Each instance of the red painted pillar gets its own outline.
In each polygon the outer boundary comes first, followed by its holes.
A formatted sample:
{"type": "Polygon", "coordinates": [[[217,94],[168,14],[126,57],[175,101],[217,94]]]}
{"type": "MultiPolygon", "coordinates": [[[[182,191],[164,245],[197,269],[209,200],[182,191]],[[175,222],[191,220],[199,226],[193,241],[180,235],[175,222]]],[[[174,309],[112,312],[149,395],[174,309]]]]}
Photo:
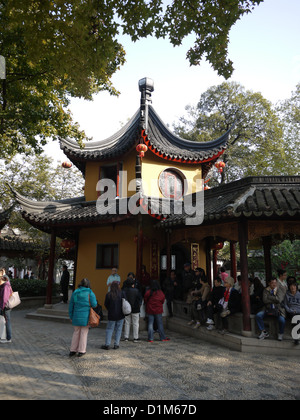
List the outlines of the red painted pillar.
{"type": "Polygon", "coordinates": [[[206,273],[208,282],[212,288],[214,285],[211,273],[211,242],[210,238],[207,238],[206,241],[206,273]]]}
{"type": "Polygon", "coordinates": [[[167,238],[166,237],[167,251],[167,274],[166,272],[167,278],[170,278],[171,268],[171,244],[170,235],[170,231],[168,230],[166,234],[167,238]]]}
{"type": "Polygon", "coordinates": [[[234,280],[236,283],[237,277],[237,270],[236,253],[236,243],[232,241],[230,241],[230,247],[231,265],[231,276],[234,280]]]}
{"type": "Polygon", "coordinates": [[[136,270],[136,276],[138,281],[141,282],[142,276],[143,255],[143,238],[142,221],[142,217],[139,213],[138,217],[137,236],[137,243],[136,270]]]}
{"type": "Polygon", "coordinates": [[[247,333],[251,332],[251,321],[250,316],[251,312],[250,305],[249,282],[248,275],[248,260],[247,255],[248,233],[248,225],[247,220],[241,220],[238,224],[238,229],[240,252],[240,262],[241,272],[242,294],[242,300],[243,322],[243,329],[244,335],[248,335],[247,333]]]}
{"type": "Polygon", "coordinates": [[[217,262],[217,258],[218,252],[217,250],[213,250],[213,275],[214,279],[216,278],[218,273],[217,262]]]}
{"type": "Polygon", "coordinates": [[[268,281],[272,276],[271,252],[271,237],[269,236],[267,237],[263,237],[263,243],[264,257],[265,267],[265,271],[266,285],[268,281]]]}
{"type": "Polygon", "coordinates": [[[56,236],[54,231],[51,232],[50,253],[49,259],[48,278],[47,291],[46,302],[47,306],[52,304],[52,290],[53,280],[54,270],[55,258],[55,254],[56,236]]]}

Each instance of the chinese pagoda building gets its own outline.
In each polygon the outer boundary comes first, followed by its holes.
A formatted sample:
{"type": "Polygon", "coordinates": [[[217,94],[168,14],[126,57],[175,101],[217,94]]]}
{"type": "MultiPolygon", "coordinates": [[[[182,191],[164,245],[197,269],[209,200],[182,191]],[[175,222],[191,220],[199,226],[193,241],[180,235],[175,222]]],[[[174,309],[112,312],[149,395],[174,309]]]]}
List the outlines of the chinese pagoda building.
{"type": "Polygon", "coordinates": [[[231,275],[236,278],[235,244],[239,242],[243,301],[243,330],[246,335],[251,332],[247,255],[248,242],[260,240],[265,253],[266,277],[271,274],[270,248],[274,237],[300,236],[300,177],[250,177],[205,191],[202,183],[210,169],[226,149],[230,130],[213,141],[200,143],[186,140],[174,135],[158,116],[151,104],[151,95],[154,89],[153,81],[147,77],[138,81],[141,96],[139,109],[126,125],[115,134],[105,140],[90,142],[81,147],[73,139],[60,139],[61,148],[69,159],[82,173],[85,179],[84,196],[61,201],[45,202],[32,201],[15,192],[16,199],[21,206],[23,216],[32,226],[51,234],[51,250],[47,301],[51,304],[51,288],[55,255],[56,238],[73,240],[76,247],[74,286],[84,277],[88,278],[99,302],[103,303],[107,289],[106,283],[112,267],[116,267],[123,283],[129,272],[135,272],[138,280],[142,282],[142,265],[146,267],[152,279],[161,279],[170,273],[171,268],[180,272],[185,262],[190,261],[194,267],[203,267],[212,281],[211,266],[216,267],[216,251],[220,242],[229,241],[231,250],[231,275]]]}
{"type": "MultiPolygon", "coordinates": [[[[82,173],[85,179],[84,197],[52,202],[35,202],[15,193],[17,200],[21,205],[23,217],[32,225],[39,229],[52,234],[54,243],[54,237],[76,240],[76,284],[85,276],[90,279],[92,287],[101,302],[107,291],[106,281],[113,266],[117,267],[123,282],[129,272],[136,272],[138,280],[141,275],[142,264],[146,267],[152,279],[160,278],[160,257],[162,250],[166,256],[167,236],[164,229],[154,229],[159,221],[169,216],[173,211],[174,203],[182,203],[185,195],[203,191],[203,180],[209,170],[226,149],[229,131],[216,140],[204,143],[188,141],[174,135],[161,120],[151,105],[151,94],[154,90],[153,81],[147,77],[139,81],[139,89],[141,93],[140,108],[125,126],[112,136],[105,140],[85,143],[84,147],[80,147],[76,141],[69,139],[60,139],[61,148],[69,159],[82,173]],[[116,188],[109,192],[109,199],[101,200],[108,195],[104,185],[102,192],[98,182],[109,179],[116,188]],[[106,203],[105,211],[98,211],[101,203],[106,203]]],[[[178,253],[177,269],[181,269],[183,264],[190,259],[190,248],[183,245],[178,253]]],[[[201,241],[198,245],[199,254],[196,265],[206,267],[205,241],[201,241]]]]}

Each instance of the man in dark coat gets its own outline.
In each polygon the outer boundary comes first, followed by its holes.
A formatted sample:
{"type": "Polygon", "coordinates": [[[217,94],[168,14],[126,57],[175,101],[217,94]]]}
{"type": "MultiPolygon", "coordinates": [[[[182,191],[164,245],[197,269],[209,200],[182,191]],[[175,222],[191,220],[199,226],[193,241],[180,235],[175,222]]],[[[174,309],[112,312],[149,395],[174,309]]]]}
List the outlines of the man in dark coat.
{"type": "Polygon", "coordinates": [[[142,303],[142,296],[140,292],[136,287],[136,281],[132,277],[128,277],[124,284],[123,290],[126,296],[126,298],[129,302],[131,306],[132,311],[130,315],[125,316],[124,338],[126,342],[129,338],[131,322],[133,327],[133,342],[140,342],[139,335],[140,310],[142,303]]]}
{"type": "Polygon", "coordinates": [[[68,270],[66,265],[63,265],[63,271],[60,282],[61,289],[63,296],[63,302],[66,303],[68,302],[68,290],[69,286],[70,274],[68,270]]]}
{"type": "Polygon", "coordinates": [[[188,262],[184,264],[184,268],[182,274],[182,298],[184,301],[186,300],[189,293],[193,288],[195,278],[195,274],[193,270],[191,268],[191,264],[188,262]]]}

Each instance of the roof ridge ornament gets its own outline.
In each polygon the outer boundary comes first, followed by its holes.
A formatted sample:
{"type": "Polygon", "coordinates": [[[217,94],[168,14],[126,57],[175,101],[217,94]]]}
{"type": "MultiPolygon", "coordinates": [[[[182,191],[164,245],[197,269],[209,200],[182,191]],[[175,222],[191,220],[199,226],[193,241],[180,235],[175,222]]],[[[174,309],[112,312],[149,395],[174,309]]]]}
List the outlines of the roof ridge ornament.
{"type": "Polygon", "coordinates": [[[146,134],[148,130],[148,105],[152,103],[151,96],[151,94],[154,90],[154,81],[151,79],[147,77],[144,78],[139,80],[138,84],[139,88],[140,93],[141,91],[140,112],[140,128],[144,130],[145,130],[146,134]]]}

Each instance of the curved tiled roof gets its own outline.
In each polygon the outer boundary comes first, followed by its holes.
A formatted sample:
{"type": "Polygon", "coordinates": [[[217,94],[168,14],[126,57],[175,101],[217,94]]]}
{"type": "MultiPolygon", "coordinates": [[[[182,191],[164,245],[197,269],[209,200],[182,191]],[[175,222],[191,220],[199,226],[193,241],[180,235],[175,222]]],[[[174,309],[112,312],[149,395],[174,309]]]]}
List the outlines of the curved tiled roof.
{"type": "Polygon", "coordinates": [[[85,171],[85,163],[88,161],[94,161],[109,160],[122,155],[127,152],[130,148],[134,146],[138,139],[140,134],[139,125],[139,112],[137,111],[127,124],[111,137],[103,140],[93,142],[93,141],[85,143],[84,147],[80,147],[76,141],[71,139],[64,139],[60,138],[60,146],[63,151],[74,164],[84,173],[85,171]]]}
{"type": "MultiPolygon", "coordinates": [[[[292,177],[249,177],[202,192],[204,196],[204,224],[212,222],[234,220],[242,217],[264,219],[278,219],[282,218],[296,220],[300,219],[300,176],[292,177]]],[[[53,227],[59,231],[60,230],[66,235],[68,231],[73,232],[77,227],[90,226],[105,223],[113,223],[133,217],[128,210],[128,198],[111,200],[108,205],[106,214],[100,214],[97,208],[97,201],[86,202],[83,197],[69,200],[48,202],[37,202],[24,198],[18,193],[14,192],[16,199],[22,207],[22,215],[28,222],[42,230],[50,232],[53,227]]],[[[192,213],[186,214],[184,201],[176,200],[177,201],[147,197],[140,194],[141,212],[161,220],[158,224],[162,227],[167,227],[184,225],[187,218],[193,217],[192,213]]],[[[194,198],[193,207],[195,203],[196,194],[187,198],[194,198]]]]}
{"type": "Polygon", "coordinates": [[[179,137],[172,133],[159,117],[151,106],[149,108],[148,132],[145,143],[149,146],[150,150],[158,152],[164,157],[171,160],[180,161],[194,162],[196,163],[208,161],[212,159],[216,159],[226,148],[230,130],[227,131],[224,135],[213,141],[205,142],[198,142],[186,140],[179,137]]]}
{"type": "MultiPolygon", "coordinates": [[[[254,218],[300,218],[300,176],[279,176],[269,177],[249,177],[208,190],[204,191],[204,222],[212,222],[220,220],[236,219],[241,217],[254,218]]],[[[178,215],[172,215],[160,223],[166,227],[185,224],[185,220],[190,217],[183,212],[178,215]]]]}
{"type": "Polygon", "coordinates": [[[71,199],[56,201],[40,202],[25,198],[17,192],[13,190],[16,200],[21,205],[21,213],[24,219],[28,221],[32,225],[45,232],[50,233],[53,228],[62,233],[64,237],[73,236],[74,228],[85,225],[86,226],[97,223],[107,223],[128,218],[127,212],[119,211],[122,207],[124,199],[126,202],[123,208],[127,209],[127,198],[114,200],[107,209],[107,213],[103,214],[99,213],[97,206],[97,201],[86,202],[84,197],[80,197],[71,199]],[[116,205],[116,211],[114,215],[114,202],[116,205]]]}
{"type": "Polygon", "coordinates": [[[15,238],[11,237],[7,236],[9,237],[0,237],[0,250],[3,252],[15,251],[20,253],[25,252],[33,252],[34,250],[38,250],[38,245],[31,240],[26,240],[26,241],[19,238],[15,238]]]}
{"type": "MultiPolygon", "coordinates": [[[[161,120],[153,108],[149,105],[148,123],[148,127],[144,137],[145,142],[151,151],[161,157],[168,160],[186,163],[203,163],[216,160],[226,149],[230,130],[216,140],[208,142],[197,142],[186,140],[174,135],[161,120]]],[[[114,135],[104,140],[86,143],[82,149],[76,141],[68,139],[60,139],[60,147],[72,162],[84,173],[86,161],[98,161],[114,159],[122,155],[135,146],[143,133],[139,111],[138,110],[128,123],[114,135]]]]}

